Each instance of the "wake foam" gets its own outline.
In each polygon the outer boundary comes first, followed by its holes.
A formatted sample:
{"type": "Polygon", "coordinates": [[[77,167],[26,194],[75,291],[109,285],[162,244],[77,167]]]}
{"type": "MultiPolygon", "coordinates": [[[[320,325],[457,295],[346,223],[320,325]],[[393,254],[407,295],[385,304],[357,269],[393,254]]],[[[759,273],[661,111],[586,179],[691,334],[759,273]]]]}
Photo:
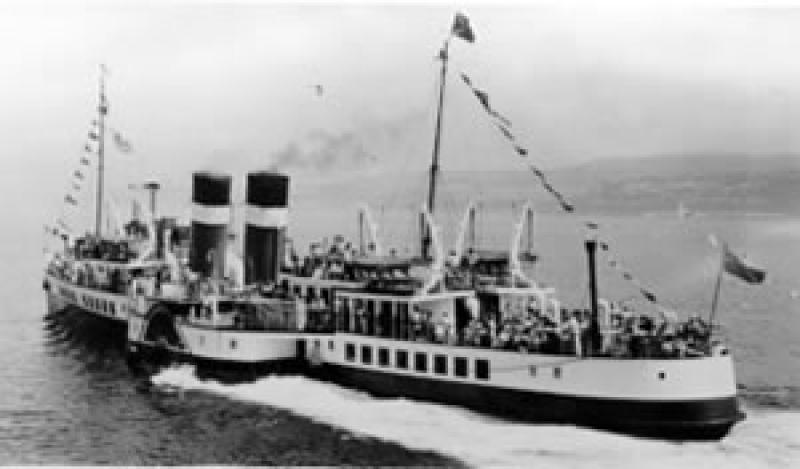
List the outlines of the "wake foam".
{"type": "Polygon", "coordinates": [[[197,379],[191,366],[167,368],[151,379],[155,386],[174,386],[187,390],[208,392],[236,400],[278,407],[319,422],[347,430],[357,435],[368,436],[398,443],[411,449],[431,451],[454,457],[475,466],[558,467],[610,467],[621,468],[646,466],[659,468],[692,467],[797,467],[800,463],[800,413],[786,411],[748,410],[748,418],[734,428],[729,436],[720,442],[706,443],[674,443],[642,439],[565,425],[539,425],[512,423],[484,416],[459,408],[400,399],[377,399],[360,392],[301,377],[268,377],[252,383],[229,385],[197,379]]]}

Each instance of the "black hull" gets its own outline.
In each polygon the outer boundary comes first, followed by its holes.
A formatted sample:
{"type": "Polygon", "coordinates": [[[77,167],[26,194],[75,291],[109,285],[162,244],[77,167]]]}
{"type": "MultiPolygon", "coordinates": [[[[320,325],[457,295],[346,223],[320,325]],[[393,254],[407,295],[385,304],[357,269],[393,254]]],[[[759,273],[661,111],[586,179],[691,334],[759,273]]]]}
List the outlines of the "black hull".
{"type": "Polygon", "coordinates": [[[172,365],[187,364],[194,366],[197,377],[201,379],[213,379],[226,383],[237,383],[253,381],[260,378],[271,375],[305,375],[306,363],[302,358],[279,359],[254,362],[243,362],[208,358],[195,356],[188,353],[174,351],[156,345],[146,344],[129,344],[127,352],[127,364],[135,374],[143,374],[152,375],[164,368],[172,365]]]}
{"type": "Polygon", "coordinates": [[[96,314],[79,306],[72,304],[68,304],[58,299],[54,298],[55,294],[48,291],[48,312],[45,319],[57,321],[72,329],[79,330],[84,330],[88,333],[90,332],[95,335],[101,335],[107,340],[123,345],[127,340],[127,321],[118,320],[96,314]]]}
{"type": "Polygon", "coordinates": [[[569,424],[639,436],[680,441],[695,440],[719,440],[727,434],[732,426],[745,416],[739,411],[736,397],[682,402],[652,402],[618,399],[589,398],[532,392],[392,374],[328,364],[309,370],[310,376],[352,388],[363,390],[380,397],[403,397],[465,407],[483,413],[523,422],[569,424]]]}

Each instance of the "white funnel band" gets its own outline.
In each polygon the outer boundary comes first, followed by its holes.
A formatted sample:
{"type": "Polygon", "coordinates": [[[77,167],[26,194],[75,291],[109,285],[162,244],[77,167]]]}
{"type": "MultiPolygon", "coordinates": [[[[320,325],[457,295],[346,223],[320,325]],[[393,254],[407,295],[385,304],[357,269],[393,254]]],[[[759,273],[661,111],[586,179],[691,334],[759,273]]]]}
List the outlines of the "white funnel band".
{"type": "Polygon", "coordinates": [[[282,228],[288,226],[289,212],[288,207],[260,207],[252,205],[246,205],[245,222],[250,225],[265,228],[282,228]]]}
{"type": "Polygon", "coordinates": [[[192,207],[192,221],[212,225],[226,225],[230,222],[231,216],[231,210],[230,206],[209,206],[195,203],[192,207]]]}

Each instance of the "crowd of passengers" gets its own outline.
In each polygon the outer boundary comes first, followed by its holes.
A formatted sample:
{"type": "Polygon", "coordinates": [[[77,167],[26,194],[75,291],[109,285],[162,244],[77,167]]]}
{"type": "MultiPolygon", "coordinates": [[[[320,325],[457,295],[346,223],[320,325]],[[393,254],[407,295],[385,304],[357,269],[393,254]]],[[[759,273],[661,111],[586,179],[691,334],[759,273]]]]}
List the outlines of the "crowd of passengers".
{"type": "MultiPolygon", "coordinates": [[[[676,358],[707,355],[711,353],[711,328],[698,315],[680,322],[671,314],[662,313],[657,318],[620,309],[610,311],[608,324],[598,330],[591,328],[591,311],[561,309],[559,322],[554,321],[551,313],[545,314],[532,303],[522,315],[501,318],[497,312],[485,312],[458,329],[451,324],[431,321],[432,313],[415,306],[402,326],[400,337],[409,340],[551,354],[592,355],[639,358],[676,358]]],[[[182,279],[172,279],[168,266],[137,272],[106,265],[102,268],[94,268],[89,264],[70,263],[62,261],[50,265],[56,274],[77,284],[120,294],[134,293],[148,295],[160,294],[162,283],[179,280],[185,287],[188,298],[235,291],[230,281],[205,281],[190,272],[182,272],[182,279]]],[[[337,235],[329,247],[326,241],[310,244],[310,254],[301,262],[291,246],[287,250],[287,265],[283,269],[295,274],[309,277],[356,280],[357,271],[348,271],[348,262],[358,256],[358,251],[341,236],[337,235]]],[[[301,329],[316,332],[333,331],[334,321],[329,298],[311,296],[298,303],[301,329]]],[[[76,257],[80,259],[109,259],[129,256],[126,243],[95,242],[88,236],[83,242],[76,245],[76,257]]],[[[361,307],[354,311],[355,334],[388,335],[388,328],[361,307]]],[[[476,264],[471,250],[460,261],[448,259],[448,282],[464,273],[459,268],[476,264]]],[[[283,285],[258,287],[273,296],[287,297],[291,294],[283,285]]],[[[243,316],[241,321],[234,321],[238,325],[253,324],[243,316]]],[[[367,253],[374,254],[375,244],[369,244],[367,253]]],[[[407,272],[398,272],[396,276],[407,276],[407,272]]]]}
{"type": "MultiPolygon", "coordinates": [[[[326,237],[322,241],[309,243],[308,255],[300,257],[295,250],[291,240],[287,240],[284,263],[283,261],[282,272],[298,276],[324,279],[353,281],[364,280],[361,276],[362,272],[353,268],[352,264],[355,259],[362,257],[372,257],[377,256],[376,246],[374,242],[367,243],[366,247],[362,249],[357,248],[352,242],[348,241],[341,235],[335,235],[331,244],[326,237]]],[[[389,249],[389,257],[397,258],[397,249],[389,249]]],[[[400,277],[403,272],[392,272],[400,277]]]]}
{"type": "Polygon", "coordinates": [[[616,311],[609,314],[610,324],[592,328],[591,310],[560,310],[560,325],[550,317],[530,308],[523,318],[513,317],[497,321],[493,318],[487,320],[474,319],[464,328],[463,341],[469,345],[539,353],[604,356],[639,358],[679,358],[708,355],[711,351],[711,330],[708,324],[698,316],[692,316],[684,321],[677,320],[673,315],[663,313],[654,318],[650,315],[616,311]]]}
{"type": "MultiPolygon", "coordinates": [[[[396,279],[405,281],[410,280],[408,270],[400,268],[361,269],[354,266],[353,261],[358,258],[367,258],[377,256],[375,243],[367,243],[365,250],[358,249],[341,235],[336,235],[331,244],[326,237],[322,241],[309,243],[308,254],[302,258],[298,256],[292,244],[291,240],[287,240],[286,255],[281,269],[285,273],[305,277],[324,279],[352,281],[386,280],[396,279]]],[[[471,248],[460,256],[454,251],[450,251],[445,260],[445,273],[444,277],[445,287],[450,290],[472,289],[484,284],[505,285],[511,283],[507,259],[488,261],[481,259],[477,251],[471,248]]],[[[397,249],[390,249],[387,256],[389,260],[398,258],[397,249]]]]}
{"type": "MultiPolygon", "coordinates": [[[[360,307],[355,307],[352,333],[389,337],[394,333],[396,339],[499,349],[529,353],[539,353],[573,355],[609,356],[623,358],[678,358],[704,356],[712,353],[711,330],[708,324],[696,315],[680,322],[673,314],[663,313],[656,319],[650,316],[619,310],[608,314],[609,324],[596,328],[591,328],[591,312],[587,310],[560,310],[561,320],[558,324],[547,314],[543,314],[537,309],[529,308],[524,315],[497,320],[498,313],[484,313],[472,319],[463,327],[458,328],[445,320],[434,321],[432,312],[414,306],[406,318],[398,321],[393,332],[391,322],[360,307]]],[[[350,330],[350,325],[342,324],[339,329],[350,330]]]]}

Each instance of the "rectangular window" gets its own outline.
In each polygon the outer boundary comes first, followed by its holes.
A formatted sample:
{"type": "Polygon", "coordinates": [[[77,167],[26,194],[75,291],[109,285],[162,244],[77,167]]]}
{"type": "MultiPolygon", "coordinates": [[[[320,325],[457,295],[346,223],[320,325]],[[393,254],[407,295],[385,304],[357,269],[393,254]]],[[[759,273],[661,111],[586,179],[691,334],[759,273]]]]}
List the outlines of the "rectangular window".
{"type": "Polygon", "coordinates": [[[329,340],[328,343],[328,347],[330,351],[334,350],[334,342],[333,340],[329,340]]]}
{"type": "Polygon", "coordinates": [[[368,345],[362,345],[361,348],[361,360],[363,364],[371,364],[372,362],[372,347],[368,345]]]}
{"type": "Polygon", "coordinates": [[[231,301],[218,301],[217,304],[217,311],[220,313],[230,313],[235,311],[235,303],[231,301]]]}
{"type": "Polygon", "coordinates": [[[537,369],[535,365],[530,365],[529,368],[529,373],[531,377],[536,377],[537,373],[537,369]]]}
{"type": "Polygon", "coordinates": [[[408,352],[405,350],[397,350],[395,354],[396,362],[396,367],[402,369],[408,369],[408,352]]]}
{"type": "Polygon", "coordinates": [[[468,377],[468,362],[467,358],[463,357],[454,357],[454,373],[456,377],[462,377],[464,378],[468,377]]]}
{"type": "Polygon", "coordinates": [[[554,378],[559,379],[562,377],[562,369],[559,367],[555,367],[553,370],[553,374],[554,378]]]}
{"type": "Polygon", "coordinates": [[[355,361],[356,349],[354,344],[352,343],[347,343],[345,347],[345,358],[346,360],[351,362],[355,361]]]}
{"type": "Polygon", "coordinates": [[[489,380],[490,376],[490,368],[489,361],[485,359],[475,359],[475,375],[477,379],[484,380],[489,380]]]}
{"type": "Polygon", "coordinates": [[[416,352],[414,359],[415,360],[414,367],[415,371],[426,373],[427,371],[427,354],[422,352],[416,352]]]}
{"type": "Polygon", "coordinates": [[[398,303],[397,306],[398,325],[397,338],[404,340],[409,340],[409,336],[408,329],[409,331],[408,304],[406,303],[398,303]]]}
{"type": "Polygon", "coordinates": [[[390,365],[389,360],[390,362],[390,353],[389,349],[382,347],[378,349],[378,364],[381,366],[385,367],[390,365]]]}
{"type": "Polygon", "coordinates": [[[443,355],[434,355],[434,373],[444,375],[448,374],[447,365],[447,356],[443,355]]]}

